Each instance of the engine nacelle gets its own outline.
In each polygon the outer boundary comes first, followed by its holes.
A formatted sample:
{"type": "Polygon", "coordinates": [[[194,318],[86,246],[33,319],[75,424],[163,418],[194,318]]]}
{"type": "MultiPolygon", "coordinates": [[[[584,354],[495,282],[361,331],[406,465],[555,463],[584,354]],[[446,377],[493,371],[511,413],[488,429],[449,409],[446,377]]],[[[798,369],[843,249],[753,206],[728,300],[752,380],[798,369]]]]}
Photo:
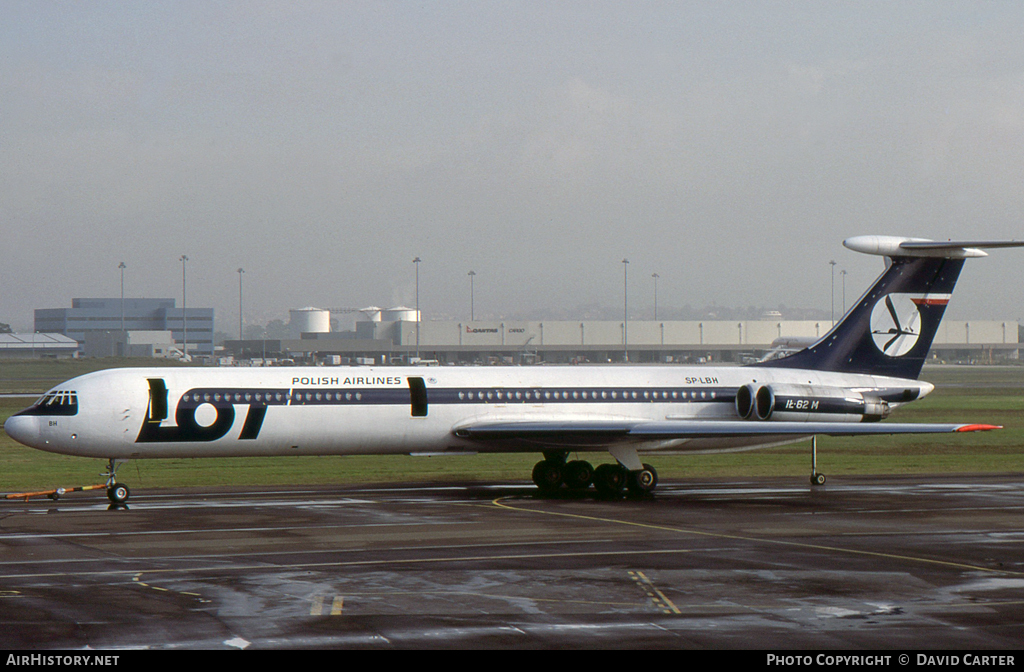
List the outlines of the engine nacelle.
{"type": "Polygon", "coordinates": [[[752,383],[738,388],[735,400],[737,411],[741,418],[765,421],[809,421],[848,422],[873,422],[888,417],[890,409],[886,401],[843,388],[811,385],[773,383],[758,386],[752,383]]]}
{"type": "Polygon", "coordinates": [[[749,419],[753,416],[754,408],[754,402],[757,391],[757,386],[753,383],[742,386],[738,389],[735,398],[736,409],[741,418],[745,419],[749,419]]]}

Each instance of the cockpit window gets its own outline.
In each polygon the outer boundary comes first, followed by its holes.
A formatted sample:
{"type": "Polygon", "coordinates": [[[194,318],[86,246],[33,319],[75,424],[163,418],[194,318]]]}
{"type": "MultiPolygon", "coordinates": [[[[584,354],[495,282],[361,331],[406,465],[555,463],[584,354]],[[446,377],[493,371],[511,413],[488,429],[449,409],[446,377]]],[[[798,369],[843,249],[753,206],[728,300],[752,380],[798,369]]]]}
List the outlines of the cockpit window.
{"type": "Polygon", "coordinates": [[[77,405],[77,392],[73,391],[62,391],[51,391],[44,395],[37,401],[35,405],[40,406],[54,406],[77,405]]]}
{"type": "Polygon", "coordinates": [[[71,390],[51,390],[37,400],[34,405],[19,414],[30,415],[41,415],[45,416],[56,415],[66,416],[78,414],[78,402],[77,391],[71,390]]]}

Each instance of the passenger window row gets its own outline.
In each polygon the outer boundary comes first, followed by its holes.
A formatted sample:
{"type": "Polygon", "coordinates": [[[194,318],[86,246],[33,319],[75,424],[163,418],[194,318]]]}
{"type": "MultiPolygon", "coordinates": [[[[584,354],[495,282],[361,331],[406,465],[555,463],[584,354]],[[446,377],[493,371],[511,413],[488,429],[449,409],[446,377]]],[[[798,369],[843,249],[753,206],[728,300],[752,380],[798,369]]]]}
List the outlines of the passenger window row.
{"type": "MultiPolygon", "coordinates": [[[[282,390],[270,391],[240,390],[236,391],[222,390],[212,390],[200,391],[192,390],[182,395],[182,402],[189,404],[216,403],[220,402],[238,404],[250,403],[263,404],[279,404],[300,403],[362,401],[364,397],[364,391],[346,391],[330,390],[302,391],[282,390]]],[[[384,390],[377,392],[393,395],[395,390],[384,390]]],[[[409,397],[406,391],[405,398],[409,397]]]]}
{"type": "MultiPolygon", "coordinates": [[[[621,388],[551,389],[538,388],[520,389],[496,388],[474,389],[433,388],[425,391],[430,403],[556,403],[573,402],[584,403],[660,402],[731,401],[713,389],[625,389],[621,388]]],[[[365,388],[358,390],[273,390],[269,391],[245,390],[191,390],[183,395],[182,402],[189,404],[213,403],[283,405],[295,404],[340,403],[394,404],[409,403],[409,390],[365,388]]]]}
{"type": "Polygon", "coordinates": [[[611,401],[679,401],[712,400],[717,399],[717,392],[712,390],[667,390],[663,388],[654,390],[616,389],[595,389],[555,390],[545,389],[511,390],[499,388],[495,389],[458,391],[458,400],[470,401],[501,402],[531,401],[535,402],[556,401],[588,401],[592,402],[611,401]]]}

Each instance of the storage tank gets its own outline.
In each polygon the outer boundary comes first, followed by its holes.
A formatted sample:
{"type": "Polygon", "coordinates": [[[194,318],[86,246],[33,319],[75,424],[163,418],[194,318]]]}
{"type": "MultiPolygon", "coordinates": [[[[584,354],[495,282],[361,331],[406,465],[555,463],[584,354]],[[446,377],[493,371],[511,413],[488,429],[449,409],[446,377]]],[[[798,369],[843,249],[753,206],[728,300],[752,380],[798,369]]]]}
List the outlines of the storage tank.
{"type": "Polygon", "coordinates": [[[382,321],[389,322],[399,321],[414,322],[419,322],[416,309],[399,306],[382,311],[381,315],[382,321]]]}
{"type": "Polygon", "coordinates": [[[382,309],[375,306],[370,306],[359,310],[363,317],[361,321],[378,322],[382,322],[382,309]]]}
{"type": "Polygon", "coordinates": [[[290,323],[293,330],[298,334],[307,333],[326,333],[330,332],[330,311],[328,310],[311,307],[290,310],[290,323]]]}

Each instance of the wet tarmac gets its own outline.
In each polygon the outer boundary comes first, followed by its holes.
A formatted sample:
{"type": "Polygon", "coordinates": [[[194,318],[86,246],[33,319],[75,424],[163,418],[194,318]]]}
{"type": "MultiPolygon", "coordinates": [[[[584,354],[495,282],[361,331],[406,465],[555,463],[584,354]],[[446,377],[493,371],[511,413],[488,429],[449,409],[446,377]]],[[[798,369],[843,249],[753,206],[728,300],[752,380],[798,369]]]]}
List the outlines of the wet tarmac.
{"type": "Polygon", "coordinates": [[[817,490],[798,479],[667,482],[652,500],[601,501],[591,497],[539,498],[532,486],[421,485],[216,491],[148,491],[136,485],[127,510],[110,510],[102,493],[75,493],[58,501],[0,502],[0,646],[9,649],[95,648],[150,649],[443,648],[632,648],[968,650],[1018,649],[1024,638],[1024,476],[1010,477],[835,478],[817,490]]]}

